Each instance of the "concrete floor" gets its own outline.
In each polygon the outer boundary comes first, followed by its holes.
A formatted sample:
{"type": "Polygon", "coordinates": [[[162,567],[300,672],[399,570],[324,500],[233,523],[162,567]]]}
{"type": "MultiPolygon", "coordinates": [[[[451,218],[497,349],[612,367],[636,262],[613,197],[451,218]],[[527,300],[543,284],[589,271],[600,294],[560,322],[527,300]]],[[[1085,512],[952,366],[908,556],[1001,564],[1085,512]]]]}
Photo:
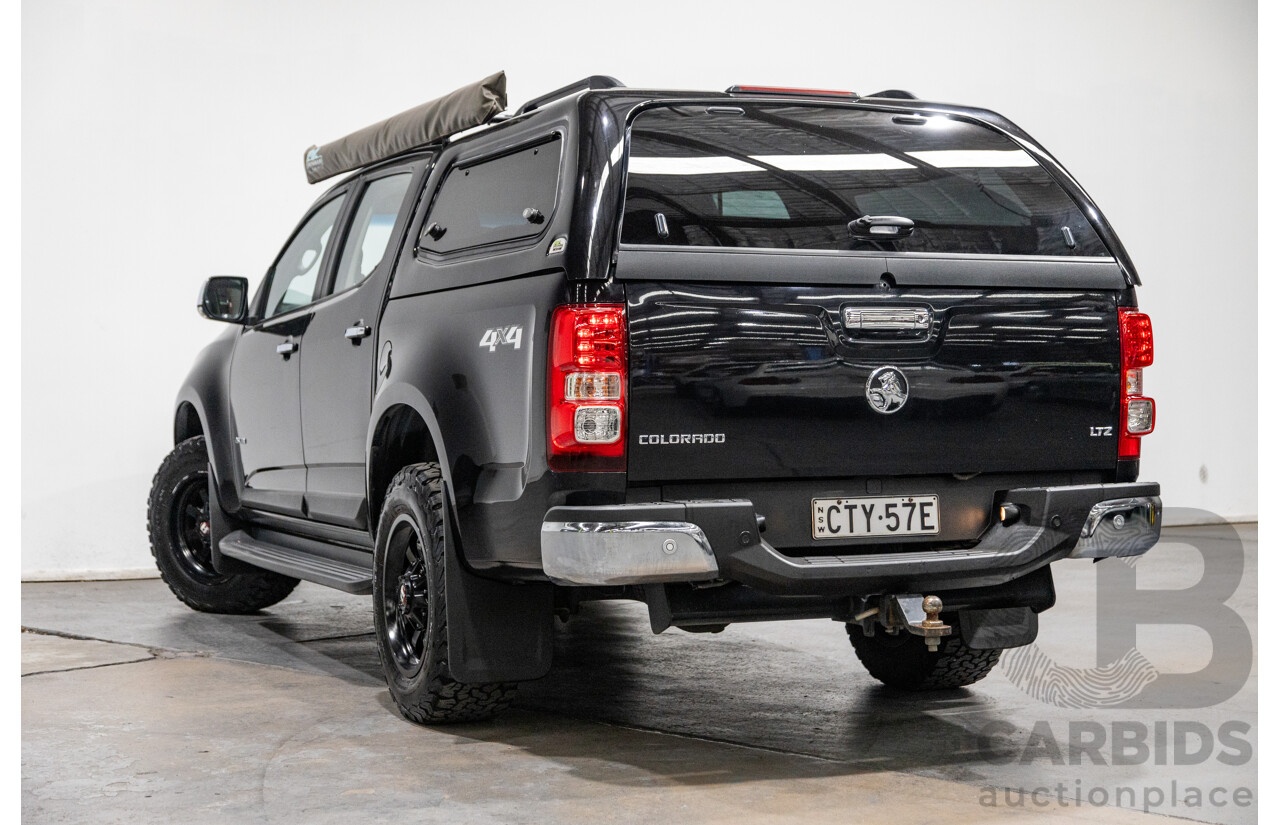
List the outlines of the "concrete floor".
{"type": "MultiPolygon", "coordinates": [[[[903,696],[881,688],[862,670],[837,623],[818,621],[734,625],[721,634],[651,633],[641,605],[595,604],[557,632],[557,663],[550,677],[523,686],[515,709],[491,723],[430,729],[410,725],[395,713],[378,669],[368,600],[304,584],[288,600],[254,617],[224,617],[189,612],[157,580],[23,585],[23,820],[31,822],[443,822],[456,823],[867,822],[989,822],[1041,816],[1084,823],[1146,821],[1167,816],[1220,823],[1257,822],[1257,762],[1232,767],[1213,757],[1193,765],[1164,765],[1153,755],[1132,765],[1095,765],[1067,748],[1072,723],[1132,723],[1151,733],[1159,722],[1241,723],[1256,753],[1256,665],[1241,690],[1208,708],[1070,709],[1042,703],[1014,685],[1003,666],[974,688],[939,696],[903,696]],[[1228,805],[1184,805],[1187,787],[1227,788],[1228,805]],[[1101,808],[1073,802],[1100,787],[1110,798],[1101,808]],[[1150,787],[1167,798],[1142,813],[1150,787]],[[1238,787],[1254,797],[1248,807],[1229,800],[1238,787]],[[1113,799],[1120,787],[1133,788],[1136,801],[1113,799]],[[1006,790],[1050,788],[1035,798],[1006,790]],[[995,747],[983,747],[981,735],[998,731],[995,747]],[[1168,805],[1173,781],[1178,782],[1179,806],[1168,805]],[[1061,755],[1045,745],[1044,733],[1061,745],[1061,755]]],[[[1055,564],[1058,606],[1041,617],[1040,649],[1064,666],[1093,666],[1096,580],[1122,562],[1055,564]]],[[[1230,556],[1234,534],[1221,528],[1172,528],[1137,568],[1141,588],[1189,588],[1202,574],[1193,543],[1212,558],[1230,556]]],[[[1205,632],[1163,623],[1139,628],[1138,648],[1162,672],[1197,672],[1209,659],[1205,632]]],[[[1244,581],[1228,602],[1257,640],[1257,532],[1253,525],[1238,528],[1245,550],[1244,581]]],[[[1190,679],[1181,694],[1189,706],[1222,678],[1219,670],[1190,679]]],[[[1175,622],[1172,609],[1152,618],[1175,622]]],[[[1214,562],[1208,576],[1228,575],[1214,562]]]]}

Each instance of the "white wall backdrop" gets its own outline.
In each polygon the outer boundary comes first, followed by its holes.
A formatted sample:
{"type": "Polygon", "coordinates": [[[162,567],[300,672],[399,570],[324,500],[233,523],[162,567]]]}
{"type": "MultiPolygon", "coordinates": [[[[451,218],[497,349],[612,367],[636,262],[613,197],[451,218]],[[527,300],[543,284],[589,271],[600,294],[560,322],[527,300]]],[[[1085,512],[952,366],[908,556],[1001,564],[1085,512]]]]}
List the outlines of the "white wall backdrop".
{"type": "Polygon", "coordinates": [[[507,70],[511,105],[587,74],[612,74],[630,85],[718,90],[737,82],[843,88],[866,92],[896,86],[932,99],[988,106],[1009,116],[1047,145],[1097,199],[1125,242],[1145,282],[1140,303],[1154,318],[1158,355],[1145,380],[1160,409],[1156,433],[1144,442],[1143,477],[1163,482],[1166,504],[1205,508],[1241,520],[1257,516],[1256,5],[1250,2],[1077,0],[1071,4],[948,0],[870,6],[858,3],[695,3],[612,6],[600,2],[488,4],[395,2],[96,0],[37,0],[23,6],[23,381],[22,567],[25,577],[109,574],[150,568],[143,513],[152,473],[171,445],[173,397],[197,350],[222,329],[194,313],[197,286],[210,274],[243,274],[256,281],[319,188],[304,183],[302,151],[491,73],[507,70]]]}

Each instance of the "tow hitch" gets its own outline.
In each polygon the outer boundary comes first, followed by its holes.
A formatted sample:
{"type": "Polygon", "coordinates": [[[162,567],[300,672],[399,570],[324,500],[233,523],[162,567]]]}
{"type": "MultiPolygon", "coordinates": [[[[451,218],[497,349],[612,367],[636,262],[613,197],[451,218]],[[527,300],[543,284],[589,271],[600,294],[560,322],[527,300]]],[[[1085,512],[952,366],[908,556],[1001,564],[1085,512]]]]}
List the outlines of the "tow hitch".
{"type": "Polygon", "coordinates": [[[924,596],[909,594],[881,596],[878,605],[868,607],[855,615],[853,619],[863,623],[864,628],[872,632],[875,622],[882,624],[888,633],[895,634],[903,629],[912,634],[924,637],[927,648],[933,653],[937,650],[940,638],[951,634],[953,628],[941,621],[939,617],[943,607],[941,599],[935,595],[924,596]]]}

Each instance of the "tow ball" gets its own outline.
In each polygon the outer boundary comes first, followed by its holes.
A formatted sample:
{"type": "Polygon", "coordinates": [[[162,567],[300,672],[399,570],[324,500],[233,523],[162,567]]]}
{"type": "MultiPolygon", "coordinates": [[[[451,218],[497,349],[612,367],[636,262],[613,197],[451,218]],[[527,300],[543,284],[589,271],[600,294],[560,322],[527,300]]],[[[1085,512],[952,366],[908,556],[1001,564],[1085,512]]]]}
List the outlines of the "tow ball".
{"type": "Polygon", "coordinates": [[[905,595],[887,595],[880,597],[878,605],[868,607],[855,615],[854,619],[863,623],[865,627],[870,619],[883,625],[887,632],[894,634],[903,629],[912,634],[922,636],[929,651],[937,652],[940,638],[951,634],[953,628],[939,619],[943,606],[941,599],[934,595],[924,596],[909,594],[905,595]]]}

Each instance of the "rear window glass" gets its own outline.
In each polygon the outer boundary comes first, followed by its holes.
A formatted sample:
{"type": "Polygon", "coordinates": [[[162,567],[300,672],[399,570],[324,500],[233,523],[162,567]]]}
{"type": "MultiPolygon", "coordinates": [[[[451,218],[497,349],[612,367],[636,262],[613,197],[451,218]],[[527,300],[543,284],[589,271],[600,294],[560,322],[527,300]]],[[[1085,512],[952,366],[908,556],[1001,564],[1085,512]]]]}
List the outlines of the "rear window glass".
{"type": "Polygon", "coordinates": [[[446,176],[424,225],[419,247],[432,252],[445,253],[540,235],[554,207],[558,180],[561,143],[558,135],[548,141],[496,158],[452,169],[446,176]]]}
{"type": "Polygon", "coordinates": [[[765,248],[1003,254],[1106,256],[1108,252],[1077,205],[1030,154],[994,129],[942,116],[922,117],[836,107],[746,103],[734,106],[676,105],[641,112],[631,126],[626,201],[622,238],[624,243],[765,248]],[[892,240],[853,239],[847,225],[861,216],[900,216],[915,222],[911,236],[892,240]]]}
{"type": "Polygon", "coordinates": [[[383,260],[394,228],[396,219],[412,176],[406,173],[387,176],[373,180],[363,192],[344,245],[332,292],[341,292],[365,280],[383,260]]]}

